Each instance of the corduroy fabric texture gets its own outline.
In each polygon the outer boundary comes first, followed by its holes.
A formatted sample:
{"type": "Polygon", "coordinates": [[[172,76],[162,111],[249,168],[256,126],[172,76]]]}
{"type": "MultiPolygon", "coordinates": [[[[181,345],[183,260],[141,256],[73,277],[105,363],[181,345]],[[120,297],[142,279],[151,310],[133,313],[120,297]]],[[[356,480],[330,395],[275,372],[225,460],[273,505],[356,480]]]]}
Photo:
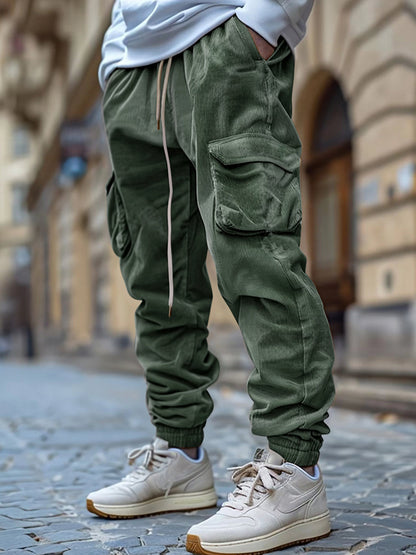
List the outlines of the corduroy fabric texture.
{"type": "Polygon", "coordinates": [[[207,346],[207,325],[211,302],[211,290],[205,264],[208,245],[216,266],[220,291],[240,326],[254,369],[248,381],[248,391],[253,401],[251,420],[253,433],[268,437],[270,447],[292,463],[305,466],[317,463],[323,435],[330,430],[324,421],[334,395],[332,340],[320,297],[305,271],[305,257],[300,249],[301,209],[299,174],[301,144],[291,118],[294,57],[286,42],[281,38],[271,59],[263,61],[246,27],[235,16],[173,60],[166,105],[166,129],[174,183],[172,244],[175,292],[172,315],[168,318],[167,219],[168,183],[161,131],[156,127],[157,64],[141,68],[115,70],[108,81],[104,99],[104,114],[114,171],[107,189],[109,227],[114,250],[120,258],[122,273],[130,295],[142,301],[136,311],[137,355],[146,372],[148,408],[158,436],[176,447],[192,447],[202,443],[204,425],[214,406],[207,389],[218,377],[219,363],[207,346]]]}

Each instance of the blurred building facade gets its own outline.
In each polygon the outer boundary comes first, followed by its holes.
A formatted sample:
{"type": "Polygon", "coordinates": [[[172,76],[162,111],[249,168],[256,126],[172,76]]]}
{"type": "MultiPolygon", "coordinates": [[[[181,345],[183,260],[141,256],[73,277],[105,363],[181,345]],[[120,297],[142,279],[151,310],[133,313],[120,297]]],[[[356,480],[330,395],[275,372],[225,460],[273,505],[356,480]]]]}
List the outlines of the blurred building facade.
{"type": "MultiPolygon", "coordinates": [[[[11,351],[19,355],[32,354],[30,314],[28,307],[30,300],[30,283],[31,237],[29,216],[25,201],[33,173],[34,159],[30,129],[26,122],[15,115],[13,103],[7,95],[5,80],[0,78],[0,161],[1,175],[0,198],[0,356],[7,354],[11,351]]],[[[9,38],[10,22],[5,18],[0,26],[0,63],[3,67],[6,48],[9,38]]],[[[0,18],[5,15],[5,6],[0,1],[0,18]]]]}
{"type": "Polygon", "coordinates": [[[125,292],[117,267],[117,262],[109,247],[107,234],[104,187],[110,173],[110,166],[100,114],[100,93],[96,76],[102,37],[109,20],[112,2],[103,0],[37,0],[29,2],[18,0],[12,3],[3,2],[3,9],[8,15],[2,19],[4,60],[2,66],[5,97],[13,100],[7,108],[19,122],[24,122],[31,132],[34,162],[31,168],[30,188],[26,200],[32,216],[31,318],[35,332],[36,348],[39,354],[58,352],[76,352],[88,350],[94,342],[98,349],[101,342],[113,337],[115,346],[127,342],[133,334],[132,313],[134,305],[125,292]]]}
{"type": "Polygon", "coordinates": [[[309,257],[309,271],[322,296],[333,331],[341,365],[350,370],[392,370],[416,367],[416,193],[415,188],[416,148],[416,0],[316,0],[306,39],[298,49],[295,105],[297,126],[303,141],[304,178],[303,182],[304,248],[309,257]]]}
{"type": "MultiPolygon", "coordinates": [[[[308,270],[318,287],[333,330],[339,364],[351,368],[380,368],[386,365],[416,365],[416,202],[415,181],[416,149],[416,50],[413,42],[416,31],[416,0],[316,0],[306,39],[297,50],[296,87],[294,97],[295,120],[303,142],[303,247],[308,257],[308,270]]],[[[109,22],[112,0],[15,0],[0,0],[0,5],[7,14],[0,25],[3,43],[7,46],[6,78],[3,95],[14,100],[0,113],[30,127],[33,159],[28,202],[32,216],[32,316],[38,351],[116,348],[134,337],[133,313],[136,303],[127,296],[107,237],[104,186],[111,171],[100,114],[101,93],[96,79],[102,36],[109,22]]],[[[218,323],[234,323],[216,289],[211,321],[218,323]]]]}

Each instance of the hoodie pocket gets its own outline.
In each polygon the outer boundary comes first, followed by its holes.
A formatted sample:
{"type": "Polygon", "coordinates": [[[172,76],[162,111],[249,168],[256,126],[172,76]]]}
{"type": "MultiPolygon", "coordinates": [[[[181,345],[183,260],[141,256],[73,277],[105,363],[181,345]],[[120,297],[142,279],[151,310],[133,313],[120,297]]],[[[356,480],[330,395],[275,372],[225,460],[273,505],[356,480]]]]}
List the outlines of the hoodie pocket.
{"type": "Polygon", "coordinates": [[[113,172],[111,177],[106,186],[107,206],[107,218],[109,231],[111,239],[112,247],[116,255],[123,258],[127,253],[131,245],[131,239],[128,226],[125,208],[122,197],[117,185],[114,172],[113,172]]]}
{"type": "Polygon", "coordinates": [[[218,228],[225,233],[243,235],[251,235],[287,232],[292,230],[300,223],[302,215],[299,177],[300,149],[282,143],[270,135],[246,133],[210,142],[208,147],[210,155],[211,174],[214,186],[215,204],[215,221],[218,228]]]}

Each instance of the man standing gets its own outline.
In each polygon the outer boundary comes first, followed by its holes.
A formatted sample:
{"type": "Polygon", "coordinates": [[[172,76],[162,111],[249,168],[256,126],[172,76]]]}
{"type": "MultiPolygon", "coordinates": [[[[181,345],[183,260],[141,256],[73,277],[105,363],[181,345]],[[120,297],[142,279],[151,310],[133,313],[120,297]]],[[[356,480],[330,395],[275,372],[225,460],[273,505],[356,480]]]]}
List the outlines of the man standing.
{"type": "Polygon", "coordinates": [[[253,433],[267,437],[269,450],[257,450],[253,460],[234,471],[235,490],[216,515],[189,530],[186,549],[195,553],[258,553],[328,535],[330,526],[324,487],[317,463],[323,435],[329,431],[324,421],[335,392],[332,379],[333,349],[330,332],[319,295],[305,272],[305,257],[300,249],[301,207],[299,178],[300,142],[292,121],[293,49],[304,35],[313,0],[115,0],[112,22],[104,40],[100,79],[104,92],[104,115],[114,171],[107,188],[109,227],[112,240],[129,293],[141,302],[136,312],[137,354],[146,374],[148,409],[157,434],[154,443],[129,453],[130,462],[145,454],[145,461],[119,483],[88,495],[87,509],[106,517],[130,517],[215,506],[216,498],[209,459],[202,447],[204,426],[213,406],[207,388],[218,378],[218,360],[207,350],[207,325],[211,301],[211,291],[205,265],[207,245],[215,261],[220,291],[237,320],[254,367],[247,386],[253,402],[251,421],[253,433]]]}

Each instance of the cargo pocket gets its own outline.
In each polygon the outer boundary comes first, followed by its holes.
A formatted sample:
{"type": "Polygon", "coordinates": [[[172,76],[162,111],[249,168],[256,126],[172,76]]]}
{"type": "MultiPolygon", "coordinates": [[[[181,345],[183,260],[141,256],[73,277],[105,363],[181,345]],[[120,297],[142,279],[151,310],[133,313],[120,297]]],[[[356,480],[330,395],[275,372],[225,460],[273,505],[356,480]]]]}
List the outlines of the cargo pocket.
{"type": "Polygon", "coordinates": [[[215,206],[215,221],[218,228],[226,233],[242,235],[252,235],[292,231],[298,224],[302,218],[299,178],[300,157],[298,149],[282,143],[273,137],[268,135],[247,133],[213,141],[209,145],[211,172],[214,184],[215,206]]]}
{"type": "Polygon", "coordinates": [[[114,251],[117,256],[122,257],[126,255],[131,245],[131,239],[127,222],[126,214],[122,198],[117,186],[114,173],[114,171],[106,186],[107,206],[107,217],[112,246],[114,251]]]}

